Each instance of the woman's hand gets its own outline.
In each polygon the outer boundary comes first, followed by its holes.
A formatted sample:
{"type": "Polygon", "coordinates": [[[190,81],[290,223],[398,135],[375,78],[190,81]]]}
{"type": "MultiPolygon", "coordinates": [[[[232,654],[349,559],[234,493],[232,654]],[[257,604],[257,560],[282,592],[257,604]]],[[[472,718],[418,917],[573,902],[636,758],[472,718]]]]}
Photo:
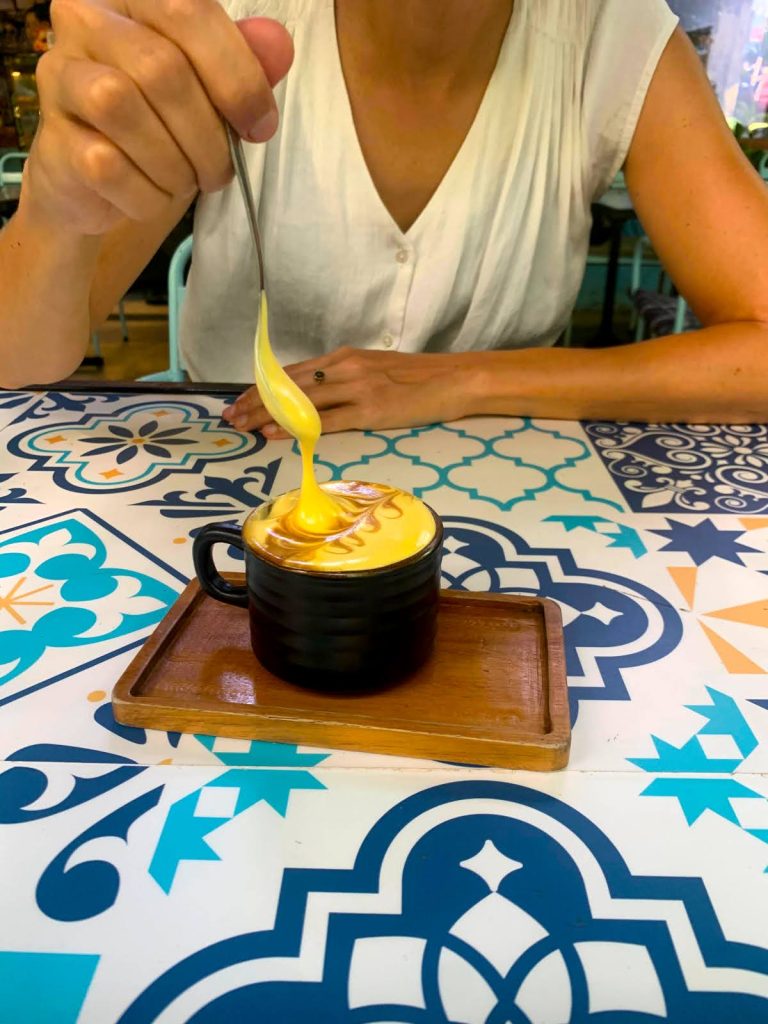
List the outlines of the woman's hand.
{"type": "MultiPolygon", "coordinates": [[[[409,354],[362,350],[344,347],[330,354],[286,367],[288,374],[307,394],[320,412],[324,433],[355,429],[382,429],[421,425],[454,420],[474,414],[475,364],[484,354],[409,354]],[[325,376],[318,381],[314,375],[319,371],[325,376]]],[[[262,430],[268,437],[281,438],[288,436],[273,421],[262,404],[256,388],[252,387],[224,412],[224,418],[240,430],[262,430]]]]}
{"type": "Polygon", "coordinates": [[[53,0],[54,47],[39,62],[37,74],[42,118],[25,174],[22,203],[42,217],[44,223],[83,235],[103,235],[122,220],[154,221],[185,197],[222,188],[233,174],[221,115],[250,141],[266,141],[276,130],[278,116],[271,88],[287,71],[292,59],[292,42],[283,27],[268,19],[252,19],[235,26],[215,0],[53,0]]]}

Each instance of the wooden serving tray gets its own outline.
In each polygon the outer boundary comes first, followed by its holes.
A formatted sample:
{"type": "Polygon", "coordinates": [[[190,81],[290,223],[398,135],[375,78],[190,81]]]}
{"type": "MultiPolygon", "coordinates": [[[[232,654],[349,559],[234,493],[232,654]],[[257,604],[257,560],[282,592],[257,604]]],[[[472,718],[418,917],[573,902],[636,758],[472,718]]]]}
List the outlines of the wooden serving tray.
{"type": "Polygon", "coordinates": [[[344,695],[315,692],[283,681],[262,668],[250,648],[248,611],[209,599],[194,579],[161,622],[116,685],[113,694],[114,715],[120,723],[140,727],[442,760],[467,764],[546,771],[564,768],[569,756],[570,728],[561,615],[557,604],[546,599],[442,590],[435,653],[422,669],[396,686],[372,694],[344,695]]]}

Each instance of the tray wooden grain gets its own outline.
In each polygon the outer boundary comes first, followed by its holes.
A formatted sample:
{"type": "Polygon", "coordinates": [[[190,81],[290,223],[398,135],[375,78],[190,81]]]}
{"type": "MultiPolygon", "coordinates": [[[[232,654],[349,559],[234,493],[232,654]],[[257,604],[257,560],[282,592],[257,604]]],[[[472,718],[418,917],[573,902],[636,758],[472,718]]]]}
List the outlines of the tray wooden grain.
{"type": "Polygon", "coordinates": [[[434,656],[420,671],[388,690],[358,695],[321,693],[286,683],[263,669],[250,648],[248,612],[210,599],[193,580],[117,682],[113,694],[114,715],[119,722],[131,726],[434,759],[469,764],[546,771],[566,766],[571,740],[561,616],[558,606],[549,600],[515,596],[442,591],[434,656]]]}

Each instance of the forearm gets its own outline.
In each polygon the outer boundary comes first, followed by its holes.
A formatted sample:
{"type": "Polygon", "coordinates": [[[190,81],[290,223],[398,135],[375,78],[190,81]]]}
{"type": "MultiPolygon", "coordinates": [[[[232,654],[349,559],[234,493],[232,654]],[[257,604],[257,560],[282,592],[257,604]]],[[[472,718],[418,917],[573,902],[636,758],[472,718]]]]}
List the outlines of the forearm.
{"type": "Polygon", "coordinates": [[[191,201],[186,197],[171,202],[161,218],[145,223],[124,220],[104,236],[92,236],[63,232],[39,221],[23,202],[18,212],[0,234],[0,387],[15,387],[64,379],[80,364],[91,332],[100,326],[187,210],[191,201]]]}
{"type": "Polygon", "coordinates": [[[96,264],[90,296],[90,314],[91,328],[96,329],[106,320],[114,308],[158,250],[164,240],[178,224],[190,206],[189,196],[171,202],[163,216],[149,222],[140,222],[125,220],[103,237],[96,264]]]}
{"type": "Polygon", "coordinates": [[[729,323],[632,345],[598,350],[572,349],[531,349],[468,354],[468,415],[525,415],[544,418],[739,423],[768,421],[768,323],[729,323]]]}
{"type": "Polygon", "coordinates": [[[79,365],[88,343],[90,326],[89,297],[101,240],[60,229],[54,231],[43,221],[38,219],[22,202],[20,209],[0,233],[0,387],[17,388],[33,383],[43,383],[65,378],[79,365]]]}

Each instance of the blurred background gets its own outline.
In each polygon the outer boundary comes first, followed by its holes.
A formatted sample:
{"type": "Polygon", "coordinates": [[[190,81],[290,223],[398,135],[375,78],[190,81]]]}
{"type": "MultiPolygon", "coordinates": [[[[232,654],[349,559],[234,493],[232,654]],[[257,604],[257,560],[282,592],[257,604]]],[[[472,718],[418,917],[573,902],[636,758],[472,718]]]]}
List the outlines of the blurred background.
{"type": "Polygon", "coordinates": [[[670,5],[677,14],[697,49],[719,98],[726,117],[734,119],[746,127],[768,121],[768,0],[671,0],[670,5]]]}

